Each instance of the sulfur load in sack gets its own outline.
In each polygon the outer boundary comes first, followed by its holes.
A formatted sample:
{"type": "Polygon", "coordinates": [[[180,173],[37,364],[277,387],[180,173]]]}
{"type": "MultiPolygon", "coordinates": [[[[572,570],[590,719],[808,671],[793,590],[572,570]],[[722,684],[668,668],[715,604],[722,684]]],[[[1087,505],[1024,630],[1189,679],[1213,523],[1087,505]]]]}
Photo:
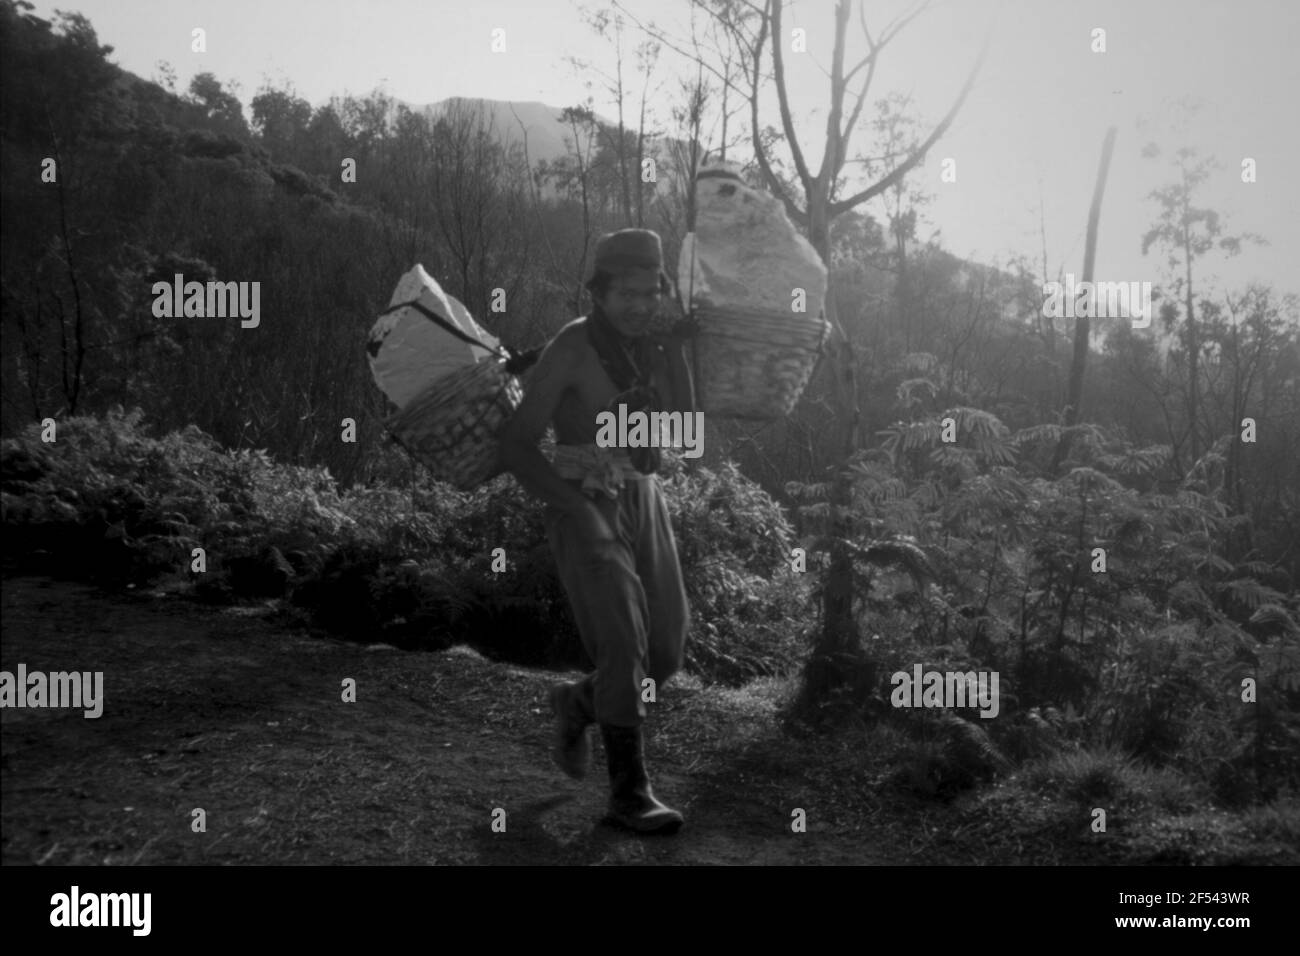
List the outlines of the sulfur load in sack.
{"type": "Polygon", "coordinates": [[[696,178],[696,230],[685,237],[679,261],[678,288],[699,326],[695,346],[697,399],[702,412],[718,416],[770,420],[790,414],[806,386],[830,328],[822,316],[827,287],[827,271],[815,249],[794,227],[778,199],[743,182],[735,164],[720,163],[702,168],[696,178]]]}
{"type": "Polygon", "coordinates": [[[379,387],[399,410],[383,423],[397,441],[437,477],[467,491],[501,473],[496,435],[523,399],[520,386],[503,361],[506,357],[497,340],[477,325],[464,305],[444,291],[418,264],[401,278],[386,310],[370,332],[367,347],[371,371],[379,387]]]}

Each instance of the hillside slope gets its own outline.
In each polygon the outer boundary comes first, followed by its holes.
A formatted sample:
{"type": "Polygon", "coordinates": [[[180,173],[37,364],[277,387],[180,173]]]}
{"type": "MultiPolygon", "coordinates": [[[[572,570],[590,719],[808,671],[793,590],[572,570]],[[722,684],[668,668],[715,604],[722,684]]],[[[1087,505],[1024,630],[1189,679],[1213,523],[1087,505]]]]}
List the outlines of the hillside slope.
{"type": "Polygon", "coordinates": [[[1295,806],[1283,803],[1238,815],[1203,809],[1133,817],[1099,840],[1076,809],[1027,794],[1015,779],[943,803],[910,792],[879,738],[850,729],[829,737],[790,737],[775,719],[785,685],[764,680],[739,691],[703,687],[688,677],[667,687],[653,706],[647,750],[656,790],[686,815],[687,826],[673,838],[641,838],[601,825],[606,774],[599,748],[591,776],[581,784],[566,779],[550,764],[546,690],[557,674],[493,663],[465,648],[425,654],[313,636],[274,602],[218,609],[190,603],[173,592],[117,593],[40,576],[4,578],[2,669],[103,671],[103,716],[87,720],[80,710],[6,708],[0,712],[0,865],[535,864],[651,864],[1296,864],[1295,806]],[[793,810],[806,811],[807,832],[792,832],[793,810]],[[356,681],[356,703],[341,702],[346,678],[356,681]],[[196,807],[206,813],[206,833],[190,829],[196,807]],[[505,832],[491,827],[496,809],[505,810],[505,832]]]}
{"type": "Polygon", "coordinates": [[[300,864],[905,863],[904,848],[882,844],[880,835],[836,833],[816,824],[818,797],[793,776],[783,781],[794,788],[781,799],[771,767],[746,766],[745,742],[755,715],[737,712],[719,737],[716,717],[703,714],[708,695],[697,689],[670,689],[664,696],[649,754],[657,789],[685,813],[688,827],[675,839],[643,840],[598,824],[605,798],[603,757],[583,784],[567,780],[549,762],[545,689],[557,675],[495,664],[463,648],[440,654],[415,654],[317,638],[284,624],[268,606],[211,610],[170,597],[110,596],[92,587],[44,578],[13,578],[3,583],[4,669],[104,671],[104,716],[86,720],[80,710],[3,710],[3,864],[300,864]],[[807,807],[814,821],[806,835],[791,834],[787,804],[807,807]],[[356,679],[357,703],[341,703],[341,681],[356,679]],[[206,811],[207,833],[190,832],[193,809],[206,811]],[[492,813],[506,810],[506,833],[492,832],[492,813]]]}

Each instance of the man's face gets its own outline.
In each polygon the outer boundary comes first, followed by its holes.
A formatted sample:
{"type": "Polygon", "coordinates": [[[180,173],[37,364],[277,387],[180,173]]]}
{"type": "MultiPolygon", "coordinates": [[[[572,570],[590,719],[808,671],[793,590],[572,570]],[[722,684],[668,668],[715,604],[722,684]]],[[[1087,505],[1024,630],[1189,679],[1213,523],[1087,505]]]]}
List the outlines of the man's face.
{"type": "Polygon", "coordinates": [[[596,299],[612,325],[622,334],[629,337],[645,335],[650,331],[661,304],[661,294],[658,271],[651,269],[632,271],[616,276],[609,285],[604,296],[596,299]]]}

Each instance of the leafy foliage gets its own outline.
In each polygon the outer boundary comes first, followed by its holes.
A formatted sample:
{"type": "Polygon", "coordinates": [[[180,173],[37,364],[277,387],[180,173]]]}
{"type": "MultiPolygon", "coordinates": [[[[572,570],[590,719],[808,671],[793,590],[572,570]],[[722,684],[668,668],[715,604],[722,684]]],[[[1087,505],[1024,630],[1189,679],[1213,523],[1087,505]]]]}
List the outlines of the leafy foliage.
{"type": "MultiPolygon", "coordinates": [[[[547,543],[542,508],[505,475],[467,494],[417,474],[406,492],[383,484],[340,491],[327,468],[281,465],[263,450],[226,451],[196,427],[154,438],[147,434],[141,409],[118,409],[103,419],[76,416],[58,424],[57,442],[43,443],[36,425],[0,446],[3,516],[15,559],[115,583],[200,582],[200,592],[215,600],[289,594],[322,625],[360,639],[427,647],[467,640],[493,656],[535,664],[578,664],[586,659],[547,543]],[[195,547],[206,552],[207,571],[190,572],[195,547]],[[493,570],[499,547],[505,570],[493,570]]],[[[706,679],[736,684],[756,676],[784,673],[796,660],[805,623],[805,589],[789,569],[790,529],[778,505],[733,468],[690,473],[678,461],[669,463],[665,494],[678,539],[695,626],[687,667],[706,679]]]]}
{"type": "MultiPolygon", "coordinates": [[[[1066,430],[1049,424],[1010,432],[992,415],[957,407],[887,429],[880,448],[862,452],[848,464],[854,492],[847,526],[861,538],[846,543],[863,567],[855,594],[865,634],[840,667],[876,676],[847,688],[843,700],[797,701],[795,715],[842,715],[847,705],[867,719],[887,718],[910,727],[919,717],[887,708],[883,676],[924,662],[926,670],[997,670],[1002,676],[1002,712],[993,733],[1009,752],[1027,757],[1081,745],[1109,748],[1198,775],[1226,800],[1243,789],[1262,799],[1300,781],[1300,759],[1284,750],[1297,741],[1297,596],[1263,581],[1279,578],[1274,567],[1254,560],[1236,564],[1224,555],[1237,520],[1199,487],[1196,474],[1172,491],[1157,490],[1148,480],[1169,461],[1164,447],[1139,448],[1095,425],[1077,427],[1070,466],[1057,478],[1042,474],[1043,455],[1066,430]],[[1270,702],[1242,703],[1242,681],[1248,678],[1273,690],[1270,702]],[[889,560],[910,553],[902,576],[888,573],[889,560]],[[1047,721],[1044,713],[1075,716],[1047,721]],[[955,441],[943,442],[945,424],[955,441]]],[[[827,484],[790,484],[800,526],[811,531],[831,527],[827,484]]],[[[919,780],[942,771],[953,754],[932,740],[947,756],[910,773],[919,780]]]]}

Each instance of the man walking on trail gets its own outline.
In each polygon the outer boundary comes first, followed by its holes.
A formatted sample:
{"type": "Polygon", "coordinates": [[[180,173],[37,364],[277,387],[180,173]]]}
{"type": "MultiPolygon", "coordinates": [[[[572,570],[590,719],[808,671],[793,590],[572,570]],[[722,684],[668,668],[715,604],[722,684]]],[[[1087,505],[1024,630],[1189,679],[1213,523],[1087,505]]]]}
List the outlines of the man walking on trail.
{"type": "Polygon", "coordinates": [[[538,362],[521,405],[500,436],[500,458],[525,489],[545,501],[547,535],[585,647],[597,669],[579,681],[559,684],[551,690],[551,704],[557,723],[553,757],[568,776],[582,780],[590,766],[589,724],[599,723],[608,761],[611,787],[607,819],[641,833],[677,831],[683,816],[654,798],[646,770],[641,727],[646,715],[642,680],[649,676],[659,688],[681,665],[689,614],[668,511],[657,480],[659,447],[603,448],[596,443],[598,414],[626,405],[628,411],[694,413],[693,389],[680,337],[655,337],[648,333],[669,285],[663,273],[660,237],[650,230],[626,229],[604,236],[596,245],[593,274],[586,286],[594,302],[590,315],[570,321],[550,342],[538,362]],[[557,442],[555,458],[549,463],[537,446],[548,425],[553,424],[557,442]]]}

